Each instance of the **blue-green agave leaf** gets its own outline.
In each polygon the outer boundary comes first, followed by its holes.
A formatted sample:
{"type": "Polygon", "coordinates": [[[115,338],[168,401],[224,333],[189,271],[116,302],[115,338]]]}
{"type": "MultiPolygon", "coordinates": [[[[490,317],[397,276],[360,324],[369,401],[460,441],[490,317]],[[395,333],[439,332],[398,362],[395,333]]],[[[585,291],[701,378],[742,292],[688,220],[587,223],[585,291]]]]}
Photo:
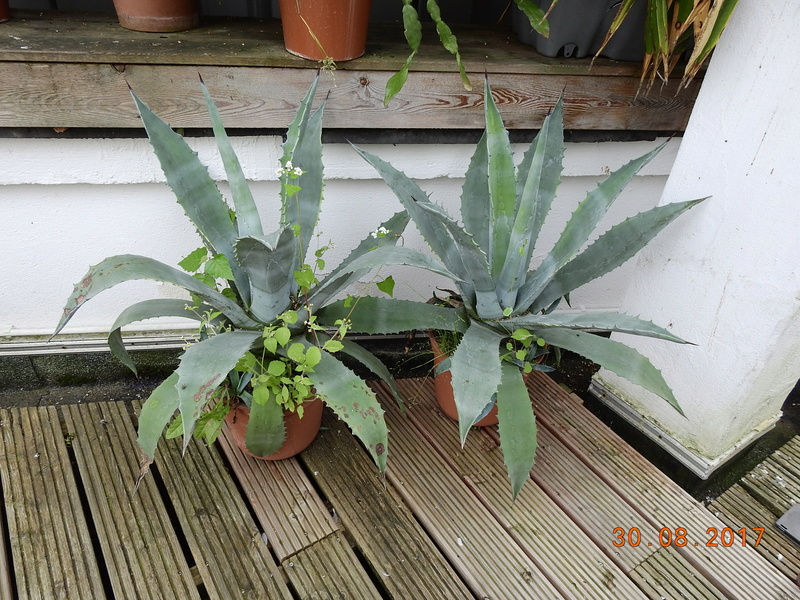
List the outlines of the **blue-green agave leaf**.
{"type": "Polygon", "coordinates": [[[173,373],[153,391],[143,405],[138,421],[138,443],[145,457],[145,463],[142,467],[143,472],[153,460],[159,439],[164,429],[171,419],[179,405],[177,386],[178,375],[173,373]]]}
{"type": "MultiPolygon", "coordinates": [[[[300,247],[297,264],[293,270],[297,269],[301,261],[305,259],[311,240],[315,232],[320,212],[324,186],[321,133],[324,105],[309,116],[306,110],[304,113],[308,119],[301,124],[301,135],[287,159],[282,160],[282,167],[287,167],[287,160],[291,161],[293,168],[299,168],[304,172],[296,179],[289,180],[292,185],[299,186],[300,190],[292,195],[287,194],[283,185],[281,192],[281,225],[299,226],[298,239],[300,247]]],[[[284,144],[285,150],[289,141],[284,144]]]]}
{"type": "Polygon", "coordinates": [[[512,489],[512,496],[516,498],[525,482],[527,481],[534,462],[537,448],[537,429],[535,417],[530,398],[519,368],[507,362],[502,362],[501,383],[497,390],[498,430],[503,455],[512,489]]]}
{"type": "MultiPolygon", "coordinates": [[[[313,381],[317,394],[353,432],[364,444],[381,472],[385,472],[388,448],[388,432],[381,407],[374,392],[356,375],[331,354],[322,351],[321,360],[307,376],[313,381]]],[[[306,347],[313,345],[309,342],[302,341],[306,347]]]]}
{"type": "Polygon", "coordinates": [[[131,91],[133,97],[152,146],[163,170],[167,183],[175,195],[178,202],[194,225],[206,245],[213,254],[223,254],[229,257],[237,289],[245,305],[249,304],[249,290],[247,278],[233,258],[233,244],[237,236],[236,228],[230,217],[230,210],[206,168],[180,135],[175,132],[153,112],[131,91]]]}
{"type": "Polygon", "coordinates": [[[618,267],[636,254],[665,227],[681,214],[705,199],[672,203],[651,209],[628,219],[614,226],[568,263],[562,267],[531,306],[531,310],[535,312],[542,309],[559,298],[594,279],[603,275],[618,267]]]}
{"type": "Polygon", "coordinates": [[[395,246],[400,239],[410,219],[405,210],[394,215],[379,227],[379,231],[387,231],[386,235],[374,237],[371,235],[364,239],[338,266],[325,276],[317,286],[309,292],[309,301],[318,307],[325,306],[330,300],[369,272],[369,269],[364,269],[353,272],[347,272],[348,267],[353,261],[378,247],[395,246]]]}
{"type": "Polygon", "coordinates": [[[239,236],[263,236],[263,230],[259,214],[250,189],[240,163],[234,151],[224,127],[218,110],[206,86],[201,79],[201,86],[206,102],[219,152],[227,175],[236,214],[236,220],[239,236]]]}
{"type": "Polygon", "coordinates": [[[269,456],[277,452],[285,442],[286,436],[283,407],[271,396],[263,405],[255,401],[251,401],[249,418],[245,435],[245,447],[254,455],[262,457],[269,456]]]}
{"type": "Polygon", "coordinates": [[[516,185],[514,160],[507,131],[492,96],[487,77],[485,81],[484,94],[485,118],[486,123],[485,130],[488,159],[488,184],[491,207],[491,218],[489,227],[491,231],[492,251],[489,262],[492,276],[497,282],[509,251],[516,252],[516,248],[510,248],[510,238],[516,210],[516,185]]]}
{"type": "Polygon", "coordinates": [[[470,429],[477,421],[497,390],[501,380],[501,368],[499,352],[499,345],[505,335],[490,328],[474,320],[468,327],[451,359],[451,369],[454,398],[459,417],[460,438],[462,446],[470,429]]]}
{"type": "Polygon", "coordinates": [[[346,306],[346,301],[337,301],[315,312],[320,323],[324,325],[332,326],[336,320],[347,318],[352,321],[352,332],[379,334],[399,333],[415,330],[435,329],[460,332],[466,329],[468,319],[464,310],[405,300],[366,296],[355,299],[350,307],[346,306]]]}
{"type": "Polygon", "coordinates": [[[560,180],[564,150],[563,135],[563,101],[559,99],[552,113],[546,117],[540,131],[525,154],[519,168],[516,188],[517,202],[517,209],[510,237],[509,248],[502,271],[497,279],[498,295],[503,307],[514,307],[518,290],[524,281],[538,237],[545,219],[551,208],[560,180]]]}
{"type": "Polygon", "coordinates": [[[263,323],[269,323],[288,308],[291,300],[290,295],[294,286],[293,269],[299,249],[298,241],[292,230],[287,227],[283,229],[274,247],[270,246],[263,238],[244,237],[237,240],[235,248],[237,259],[250,278],[252,293],[251,313],[263,323]]]}
{"type": "Polygon", "coordinates": [[[281,162],[284,166],[287,160],[291,160],[292,155],[301,137],[303,129],[308,120],[308,116],[311,110],[311,106],[314,98],[319,80],[319,76],[317,74],[305,96],[298,106],[294,119],[289,125],[287,130],[286,139],[283,145],[283,154],[281,162]]]}
{"type": "Polygon", "coordinates": [[[454,221],[441,207],[433,203],[427,201],[418,203],[422,214],[426,213],[434,219],[438,219],[448,232],[460,253],[465,272],[465,283],[453,278],[467,305],[474,305],[478,314],[483,318],[500,318],[503,314],[497,297],[496,286],[491,276],[486,256],[468,232],[454,221]],[[470,299],[473,294],[475,298],[474,302],[470,299]]]}
{"type": "Polygon", "coordinates": [[[510,318],[499,322],[510,331],[520,328],[530,329],[539,328],[562,328],[586,331],[606,331],[624,333],[655,338],[682,344],[689,343],[663,328],[643,319],[621,313],[590,313],[586,314],[564,313],[557,314],[545,315],[533,314],[510,318]]]}
{"type": "MultiPolygon", "coordinates": [[[[359,153],[367,162],[371,164],[386,182],[407,211],[422,235],[433,251],[442,261],[446,267],[460,279],[465,279],[466,271],[460,249],[454,242],[442,220],[433,216],[437,212],[423,212],[422,205],[431,205],[426,193],[412,180],[389,164],[378,157],[354,146],[355,151],[359,153]]],[[[438,209],[438,213],[444,213],[443,209],[438,209]]]]}
{"type": "Polygon", "coordinates": [[[112,325],[108,338],[108,344],[112,354],[133,372],[137,374],[137,369],[126,349],[122,338],[121,329],[132,323],[153,318],[166,317],[182,317],[198,321],[202,321],[206,312],[214,310],[208,306],[202,306],[192,309],[186,300],[176,299],[154,299],[138,302],[128,307],[120,314],[112,325]]]}
{"type": "Polygon", "coordinates": [[[184,442],[184,452],[190,441],[195,423],[219,385],[233,369],[238,361],[251,347],[255,341],[261,337],[261,331],[251,331],[235,330],[212,336],[203,341],[190,345],[181,357],[179,365],[175,372],[178,378],[176,385],[178,392],[178,401],[182,419],[184,442]]]}
{"type": "Polygon", "coordinates": [[[386,366],[373,354],[357,343],[346,338],[341,340],[343,347],[341,351],[355,359],[386,383],[391,391],[399,407],[404,410],[405,408],[400,392],[393,377],[386,366]]]}
{"type": "Polygon", "coordinates": [[[260,327],[259,323],[251,319],[237,303],[227,298],[215,290],[182,271],[150,258],[134,255],[117,255],[105,259],[91,268],[80,282],[76,284],[72,294],[67,301],[54,335],[58,334],[82,305],[96,295],[120,283],[127,281],[145,279],[154,280],[177,285],[198,296],[216,310],[224,313],[234,326],[246,329],[254,329],[260,327]]]}
{"type": "Polygon", "coordinates": [[[683,416],[683,411],[660,371],[655,368],[649,360],[636,350],[620,342],[589,333],[566,329],[549,328],[531,330],[534,334],[544,339],[547,343],[581,355],[605,368],[663,398],[683,416]]]}
{"type": "Polygon", "coordinates": [[[491,220],[491,202],[489,188],[487,134],[484,132],[472,156],[466,173],[461,195],[461,214],[465,229],[471,236],[490,261],[492,256],[491,229],[487,225],[491,220]]]}
{"type": "Polygon", "coordinates": [[[573,258],[590,237],[598,224],[616,198],[637,172],[658,154],[665,145],[661,146],[639,158],[632,161],[612,173],[593,190],[587,196],[573,213],[559,239],[549,253],[521,287],[515,313],[526,312],[537,297],[560,269],[573,258]]]}

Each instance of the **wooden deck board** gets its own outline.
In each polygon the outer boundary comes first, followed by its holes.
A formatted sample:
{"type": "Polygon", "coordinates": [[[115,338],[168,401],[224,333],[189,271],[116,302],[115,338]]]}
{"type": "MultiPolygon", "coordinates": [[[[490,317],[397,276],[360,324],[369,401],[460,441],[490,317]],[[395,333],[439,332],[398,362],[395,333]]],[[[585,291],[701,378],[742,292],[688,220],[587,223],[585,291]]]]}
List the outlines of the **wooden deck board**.
{"type": "Polygon", "coordinates": [[[228,437],[226,429],[219,442],[257,518],[267,534],[270,543],[280,562],[335,532],[337,528],[328,510],[306,476],[296,459],[280,461],[265,461],[254,459],[242,453],[228,437]]]}
{"type": "MultiPolygon", "coordinates": [[[[453,464],[459,473],[480,496],[485,505],[517,542],[559,588],[565,597],[622,599],[646,597],[614,562],[610,543],[606,543],[605,554],[533,481],[526,484],[515,501],[511,500],[510,489],[499,445],[486,429],[472,431],[462,451],[458,439],[458,425],[442,414],[436,406],[432,388],[421,380],[402,380],[399,384],[403,397],[407,399],[408,412],[413,421],[453,464]]],[[[535,471],[540,471],[538,462],[535,471]]]]}
{"type": "Polygon", "coordinates": [[[73,598],[90,599],[106,597],[74,476],[71,467],[56,407],[50,406],[42,408],[0,410],[0,421],[2,425],[0,465],[11,550],[19,600],[73,598]]]}
{"type": "Polygon", "coordinates": [[[361,600],[381,600],[381,596],[365,571],[358,567],[358,561],[348,543],[342,535],[334,534],[319,541],[286,560],[283,565],[289,579],[303,600],[334,600],[351,598],[361,600]]]}
{"type": "Polygon", "coordinates": [[[344,526],[370,565],[374,578],[378,580],[388,597],[393,599],[466,600],[474,597],[444,559],[392,487],[383,485],[375,466],[344,424],[326,413],[323,425],[327,427],[301,457],[344,526]]]}
{"type": "Polygon", "coordinates": [[[492,517],[464,481],[447,465],[440,460],[437,451],[419,433],[407,417],[400,415],[390,394],[382,387],[375,386],[387,412],[385,416],[392,435],[390,440],[391,464],[386,476],[408,504],[475,595],[481,598],[563,598],[563,596],[508,532],[492,517]]]}
{"type": "Polygon", "coordinates": [[[256,598],[290,600],[292,596],[283,579],[261,531],[252,518],[216,448],[210,448],[193,439],[185,455],[181,457],[181,441],[176,439],[169,441],[161,440],[156,458],[156,465],[171,498],[188,544],[209,597],[213,599],[256,598]]]}
{"type": "MultiPolygon", "coordinates": [[[[0,577],[6,571],[14,590],[0,590],[0,599],[190,598],[229,599],[241,598],[294,599],[450,600],[455,598],[609,600],[613,599],[796,600],[800,595],[792,580],[799,563],[788,541],[770,528],[777,515],[758,505],[743,486],[735,486],[710,507],[722,520],[689,497],[550,380],[535,375],[531,389],[540,425],[541,450],[530,481],[512,504],[494,428],[472,432],[463,452],[458,445],[455,424],[433,408],[430,379],[398,382],[410,398],[408,414],[401,417],[383,384],[374,386],[385,405],[390,432],[390,456],[386,482],[382,481],[366,452],[341,423],[335,421],[299,459],[276,464],[242,461],[231,446],[226,451],[194,441],[183,458],[179,439],[161,443],[154,468],[135,495],[131,495],[138,460],[132,418],[126,405],[102,403],[63,407],[0,409],[0,482],[5,508],[0,522],[11,556],[0,555],[0,577]],[[747,516],[747,528],[769,521],[759,549],[732,547],[705,548],[705,527],[737,527],[747,516]],[[613,524],[639,528],[646,548],[615,555],[613,524]],[[646,539],[661,527],[686,527],[688,546],[661,548],[658,539],[646,539]],[[58,414],[63,413],[69,429],[63,431],[58,414]]],[[[799,483],[794,471],[798,448],[790,444],[773,457],[788,488],[799,483]]]]}
{"type": "Polygon", "coordinates": [[[638,581],[642,589],[646,590],[649,598],[653,600],[663,600],[667,598],[685,598],[693,600],[725,600],[725,596],[709,584],[696,569],[694,569],[671,548],[663,547],[640,564],[632,574],[638,581]]]}
{"type": "Polygon", "coordinates": [[[63,412],[81,473],[95,528],[102,548],[106,566],[116,598],[132,599],[170,595],[179,598],[200,598],[165,506],[152,477],[145,478],[134,494],[134,484],[138,469],[136,436],[125,406],[119,402],[64,406],[63,412]]]}
{"type": "MultiPolygon", "coordinates": [[[[712,502],[708,508],[737,533],[742,527],[746,529],[746,540],[749,545],[754,546],[758,536],[753,527],[764,528],[763,534],[756,550],[787,577],[796,578],[800,573],[800,547],[774,527],[776,516],[749,494],[742,486],[735,484],[712,502]]],[[[737,534],[737,541],[741,537],[737,534]]]]}
{"type": "Polygon", "coordinates": [[[756,498],[776,516],[780,516],[795,504],[800,503],[800,436],[794,438],[774,453],[743,478],[741,484],[750,494],[756,498]]]}
{"type": "Polygon", "coordinates": [[[772,568],[770,564],[750,547],[708,547],[709,529],[721,530],[725,525],[661,472],[648,462],[623,440],[594,417],[546,375],[534,372],[528,384],[532,392],[539,422],[549,429],[642,515],[643,521],[658,529],[667,528],[673,532],[680,528],[687,530],[688,545],[675,549],[729,598],[743,600],[800,598],[800,592],[795,585],[772,568]]]}

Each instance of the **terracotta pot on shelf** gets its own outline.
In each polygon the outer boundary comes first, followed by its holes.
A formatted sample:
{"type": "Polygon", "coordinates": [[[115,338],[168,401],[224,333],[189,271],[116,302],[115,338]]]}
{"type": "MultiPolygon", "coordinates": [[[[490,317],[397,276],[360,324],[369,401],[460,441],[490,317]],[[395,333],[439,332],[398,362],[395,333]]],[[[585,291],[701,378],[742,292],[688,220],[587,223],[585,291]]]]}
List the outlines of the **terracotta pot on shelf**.
{"type": "Polygon", "coordinates": [[[284,422],[286,430],[286,438],[284,443],[277,452],[266,457],[256,456],[246,449],[245,434],[249,420],[250,409],[243,403],[239,403],[225,416],[225,421],[234,442],[244,453],[256,458],[264,460],[280,460],[292,457],[300,453],[311,444],[319,432],[324,404],[321,399],[317,398],[303,403],[304,414],[301,419],[296,412],[284,411],[284,422]]]}
{"type": "Polygon", "coordinates": [[[115,9],[121,26],[130,30],[146,32],[173,32],[187,30],[198,26],[199,22],[198,0],[114,0],[115,9]]]}
{"type": "Polygon", "coordinates": [[[286,50],[305,59],[320,60],[331,58],[336,61],[344,61],[359,57],[365,52],[371,0],[280,0],[280,12],[286,50]]]}
{"type": "MultiPolygon", "coordinates": [[[[452,383],[452,376],[449,370],[434,376],[434,386],[437,402],[442,412],[452,419],[458,421],[458,414],[454,398],[452,383]]],[[[433,360],[434,368],[438,367],[446,357],[442,351],[433,333],[429,331],[429,337],[433,354],[433,360]]],[[[476,422],[474,426],[479,427],[485,427],[494,425],[498,423],[497,410],[496,404],[485,417],[476,422]]]]}
{"type": "Polygon", "coordinates": [[[9,0],[0,0],[0,22],[8,21],[11,17],[9,5],[9,0]]]}

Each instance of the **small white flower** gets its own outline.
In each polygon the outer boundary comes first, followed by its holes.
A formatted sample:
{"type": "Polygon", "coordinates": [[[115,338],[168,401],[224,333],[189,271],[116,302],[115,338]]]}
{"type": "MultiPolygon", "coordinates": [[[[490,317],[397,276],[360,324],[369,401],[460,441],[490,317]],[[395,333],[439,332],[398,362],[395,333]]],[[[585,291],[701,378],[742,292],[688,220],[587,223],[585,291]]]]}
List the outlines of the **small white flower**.
{"type": "Polygon", "coordinates": [[[389,230],[384,227],[379,227],[378,229],[370,234],[371,237],[376,238],[381,238],[385,236],[389,233],[389,230]]]}

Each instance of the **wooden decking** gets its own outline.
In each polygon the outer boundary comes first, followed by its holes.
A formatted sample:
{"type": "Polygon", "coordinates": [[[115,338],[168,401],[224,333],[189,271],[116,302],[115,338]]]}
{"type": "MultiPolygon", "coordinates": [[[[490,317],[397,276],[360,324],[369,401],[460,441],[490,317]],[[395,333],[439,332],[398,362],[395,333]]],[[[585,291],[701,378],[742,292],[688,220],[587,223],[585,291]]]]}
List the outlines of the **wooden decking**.
{"type": "MultiPolygon", "coordinates": [[[[119,402],[0,410],[0,471],[4,501],[0,532],[8,544],[0,544],[0,598],[131,598],[428,599],[713,599],[800,599],[792,564],[769,557],[776,550],[765,534],[764,547],[709,545],[709,530],[740,527],[717,507],[719,518],[685,493],[548,378],[536,375],[529,384],[540,427],[540,449],[532,479],[512,503],[494,430],[473,431],[463,452],[457,444],[457,426],[436,410],[429,379],[411,379],[398,382],[408,401],[407,415],[400,415],[384,388],[376,384],[390,423],[390,464],[385,483],[344,425],[326,417],[324,432],[299,458],[273,464],[244,457],[224,439],[211,449],[195,442],[183,458],[178,443],[162,443],[152,474],[133,492],[137,463],[134,427],[136,408],[119,402]],[[662,547],[658,532],[683,544],[662,547]],[[622,547],[615,529],[624,531],[622,547]]],[[[772,513],[742,527],[765,527],[774,545],[772,513]]]]}

